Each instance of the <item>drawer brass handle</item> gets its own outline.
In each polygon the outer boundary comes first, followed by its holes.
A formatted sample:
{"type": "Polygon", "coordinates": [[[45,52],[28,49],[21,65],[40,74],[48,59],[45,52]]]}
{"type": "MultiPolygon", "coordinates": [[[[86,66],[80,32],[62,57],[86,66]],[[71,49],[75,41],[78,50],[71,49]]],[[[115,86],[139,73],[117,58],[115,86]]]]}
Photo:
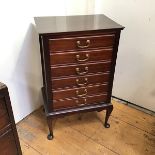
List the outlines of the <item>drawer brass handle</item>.
{"type": "Polygon", "coordinates": [[[79,100],[76,100],[76,102],[78,105],[78,106],[82,106],[86,104],[87,104],[87,100],[88,99],[84,98],[84,102],[85,103],[79,104],[79,100]]]}
{"type": "Polygon", "coordinates": [[[84,62],[88,60],[89,58],[89,54],[86,54],[86,58],[84,59],[80,59],[80,55],[76,55],[76,58],[78,62],[84,62]]]}
{"type": "Polygon", "coordinates": [[[87,95],[87,89],[84,89],[84,93],[83,94],[79,94],[79,91],[77,89],[76,94],[78,97],[83,97],[87,95]]]}
{"type": "Polygon", "coordinates": [[[88,67],[86,65],[85,70],[84,72],[80,72],[80,69],[78,68],[76,68],[76,73],[79,75],[83,75],[88,73],[88,67]]]}
{"type": "Polygon", "coordinates": [[[81,42],[79,41],[77,41],[77,47],[80,48],[88,48],[90,44],[90,40],[87,40],[86,43],[86,45],[81,45],[81,42]]]}
{"type": "Polygon", "coordinates": [[[83,86],[87,85],[88,81],[88,79],[87,78],[83,79],[86,81],[83,83],[79,83],[79,79],[76,79],[76,82],[78,86],[83,86]]]}

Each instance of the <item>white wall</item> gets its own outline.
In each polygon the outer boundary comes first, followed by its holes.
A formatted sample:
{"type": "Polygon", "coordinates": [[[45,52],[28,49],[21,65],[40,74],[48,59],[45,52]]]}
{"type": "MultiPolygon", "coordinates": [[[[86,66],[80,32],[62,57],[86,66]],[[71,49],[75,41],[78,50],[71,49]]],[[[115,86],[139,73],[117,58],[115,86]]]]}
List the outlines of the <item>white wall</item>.
{"type": "Polygon", "coordinates": [[[102,1],[102,5],[99,1],[96,9],[104,13],[121,24],[126,27],[122,32],[119,49],[117,63],[116,71],[113,90],[113,95],[134,103],[145,108],[155,111],[155,35],[155,0],[130,0],[126,1],[122,0],[109,0],[107,1],[102,1]]]}
{"type": "Polygon", "coordinates": [[[42,82],[40,55],[39,49],[38,36],[35,30],[33,23],[33,17],[36,16],[61,15],[70,14],[86,14],[93,13],[94,5],[94,0],[88,2],[83,0],[74,1],[62,0],[46,0],[42,1],[34,0],[28,0],[24,1],[18,0],[11,1],[11,0],[0,1],[0,35],[1,33],[0,42],[0,81],[7,84],[9,89],[12,106],[16,122],[19,121],[37,108],[42,104],[43,104],[41,92],[42,82]]]}
{"type": "Polygon", "coordinates": [[[40,89],[42,85],[42,81],[40,57],[39,49],[38,36],[33,25],[33,17],[36,16],[61,15],[83,14],[104,13],[126,27],[121,36],[115,79],[114,86],[113,95],[120,97],[143,106],[155,110],[154,104],[155,96],[155,85],[153,82],[155,75],[154,68],[155,64],[154,60],[155,56],[154,52],[155,46],[153,35],[155,24],[155,1],[151,0],[148,1],[144,0],[128,0],[128,2],[121,0],[97,0],[43,0],[45,1],[31,0],[24,1],[18,0],[6,0],[0,2],[0,35],[1,33],[0,42],[0,80],[8,85],[16,122],[20,120],[30,113],[42,104],[42,98],[40,89]]]}

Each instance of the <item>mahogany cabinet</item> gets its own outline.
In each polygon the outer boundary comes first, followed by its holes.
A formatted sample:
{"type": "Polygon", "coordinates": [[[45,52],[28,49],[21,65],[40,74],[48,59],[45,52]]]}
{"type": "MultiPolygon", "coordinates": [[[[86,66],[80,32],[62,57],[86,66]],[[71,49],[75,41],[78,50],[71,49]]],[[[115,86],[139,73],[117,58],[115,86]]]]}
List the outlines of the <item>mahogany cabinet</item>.
{"type": "Polygon", "coordinates": [[[22,154],[18,137],[15,123],[10,100],[8,90],[5,84],[0,83],[0,155],[22,155],[22,154]]]}
{"type": "Polygon", "coordinates": [[[37,31],[39,35],[40,46],[42,67],[43,81],[42,94],[43,92],[45,111],[50,132],[48,136],[48,140],[53,138],[52,124],[52,118],[77,113],[93,111],[99,111],[106,110],[105,123],[105,127],[109,129],[108,119],[113,109],[113,105],[111,103],[111,97],[113,82],[118,47],[121,29],[125,28],[103,15],[83,15],[79,16],[68,16],[46,17],[34,17],[37,31]]]}

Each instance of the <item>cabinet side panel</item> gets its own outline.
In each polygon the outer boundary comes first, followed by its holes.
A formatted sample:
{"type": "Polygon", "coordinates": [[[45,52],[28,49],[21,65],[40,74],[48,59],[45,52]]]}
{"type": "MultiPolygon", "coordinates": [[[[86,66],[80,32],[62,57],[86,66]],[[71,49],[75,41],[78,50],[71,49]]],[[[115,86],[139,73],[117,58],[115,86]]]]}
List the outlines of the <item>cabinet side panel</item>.
{"type": "Polygon", "coordinates": [[[52,111],[51,105],[52,103],[53,98],[52,96],[51,89],[52,91],[51,84],[51,76],[50,61],[50,53],[48,47],[48,38],[44,37],[45,36],[40,35],[40,38],[39,36],[41,51],[40,49],[41,55],[42,68],[43,80],[43,86],[44,92],[43,90],[45,99],[44,101],[45,107],[47,113],[52,111]]]}
{"type": "Polygon", "coordinates": [[[45,78],[44,65],[43,52],[43,45],[42,38],[39,34],[39,36],[40,50],[41,59],[42,69],[42,73],[43,83],[43,87],[45,84],[45,78]]]}
{"type": "Polygon", "coordinates": [[[110,82],[109,86],[108,101],[110,104],[111,100],[112,90],[113,86],[113,82],[114,78],[115,68],[117,56],[118,49],[120,36],[121,31],[119,30],[117,30],[115,34],[115,43],[113,49],[113,53],[111,67],[110,82]]]}
{"type": "Polygon", "coordinates": [[[17,132],[16,125],[14,119],[12,108],[10,99],[9,94],[7,87],[6,87],[0,90],[0,97],[3,97],[4,99],[4,103],[5,101],[6,108],[9,118],[9,119],[11,126],[12,130],[10,131],[12,131],[14,143],[16,144],[16,150],[18,150],[18,155],[22,155],[20,144],[17,132]]]}

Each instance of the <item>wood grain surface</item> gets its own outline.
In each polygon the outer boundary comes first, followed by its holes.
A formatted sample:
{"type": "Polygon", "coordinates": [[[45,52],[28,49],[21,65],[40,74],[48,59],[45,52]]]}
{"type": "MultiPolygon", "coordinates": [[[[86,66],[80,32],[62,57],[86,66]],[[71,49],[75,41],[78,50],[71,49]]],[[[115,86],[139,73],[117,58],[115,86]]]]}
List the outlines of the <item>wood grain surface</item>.
{"type": "Polygon", "coordinates": [[[58,65],[69,64],[76,63],[76,64],[88,62],[92,62],[106,60],[111,60],[112,56],[112,48],[105,48],[105,49],[89,50],[84,50],[79,52],[79,51],[70,52],[66,53],[64,50],[64,52],[62,51],[58,53],[54,53],[50,54],[50,61],[51,65],[58,65]],[[79,56],[79,58],[76,57],[79,56]]]}
{"type": "Polygon", "coordinates": [[[76,76],[63,78],[59,79],[60,78],[56,79],[52,79],[52,86],[53,90],[61,89],[74,88],[79,87],[79,84],[88,85],[102,84],[106,82],[108,83],[110,75],[110,74],[108,71],[107,73],[95,74],[90,75],[76,76]],[[78,83],[77,81],[78,78],[78,83]]]}
{"type": "Polygon", "coordinates": [[[94,63],[88,63],[77,65],[67,65],[61,66],[51,67],[51,73],[53,78],[61,78],[66,76],[71,77],[69,76],[81,75],[85,75],[92,74],[101,73],[110,72],[111,62],[109,61],[102,61],[104,62],[94,63]],[[79,72],[76,71],[77,67],[79,70],[79,72]],[[85,69],[88,68],[87,70],[85,69]]]}
{"type": "Polygon", "coordinates": [[[151,155],[155,154],[155,117],[127,106],[119,103],[115,101],[112,101],[114,108],[112,115],[110,119],[111,128],[108,129],[104,128],[101,122],[104,122],[105,115],[104,111],[99,113],[95,112],[87,113],[81,115],[77,114],[71,116],[67,116],[63,118],[55,119],[53,122],[55,137],[52,141],[47,140],[46,137],[48,129],[46,121],[42,108],[36,111],[30,115],[20,122],[17,126],[22,148],[23,154],[26,155],[64,155],[74,155],[72,154],[81,155],[151,155]]]}
{"type": "Polygon", "coordinates": [[[49,50],[52,52],[67,51],[71,50],[72,51],[76,50],[91,49],[105,47],[112,47],[114,44],[115,39],[115,35],[113,34],[108,34],[106,35],[91,36],[87,37],[89,36],[76,37],[72,38],[67,37],[69,38],[50,39],[49,40],[49,50]],[[80,48],[82,45],[82,47],[84,46],[85,48],[80,48]],[[79,45],[76,43],[79,42],[79,45]],[[87,42],[88,40],[89,42],[89,43],[87,42]]]}
{"type": "Polygon", "coordinates": [[[124,27],[118,24],[106,16],[102,14],[98,15],[83,15],[65,16],[59,16],[37,17],[34,18],[36,25],[37,32],[41,34],[51,33],[62,32],[71,32],[75,31],[80,32],[80,31],[101,30],[112,29],[110,30],[119,29],[124,29],[124,27]],[[100,22],[95,22],[98,21],[100,22]]]}

